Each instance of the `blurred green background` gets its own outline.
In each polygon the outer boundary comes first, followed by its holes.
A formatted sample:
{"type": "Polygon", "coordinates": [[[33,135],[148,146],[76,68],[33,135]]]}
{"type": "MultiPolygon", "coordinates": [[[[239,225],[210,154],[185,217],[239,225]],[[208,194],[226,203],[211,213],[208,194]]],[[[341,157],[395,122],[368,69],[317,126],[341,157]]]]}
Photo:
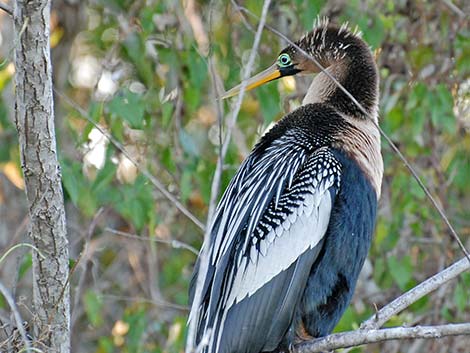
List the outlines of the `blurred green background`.
{"type": "MultiPolygon", "coordinates": [[[[201,229],[179,211],[129,159],[101,133],[105,131],[201,221],[205,223],[219,148],[219,132],[224,130],[235,100],[216,101],[217,94],[238,83],[252,46],[263,1],[204,1],[56,0],[53,5],[51,21],[55,87],[61,95],[56,95],[56,129],[65,193],[73,275],[71,279],[73,352],[183,352],[187,313],[187,289],[195,258],[203,237],[201,229]],[[63,96],[69,97],[82,111],[71,106],[63,96]]],[[[418,171],[429,189],[435,195],[465,243],[470,247],[470,3],[466,1],[389,1],[385,0],[349,1],[280,1],[272,3],[266,23],[295,40],[312,27],[313,20],[320,14],[339,24],[348,21],[351,27],[358,26],[377,57],[381,79],[380,124],[418,171]]],[[[387,144],[383,143],[385,174],[375,239],[353,301],[336,331],[355,329],[379,307],[462,256],[448,231],[412,177],[387,144]]],[[[0,12],[0,254],[19,242],[28,241],[26,207],[14,119],[12,48],[14,44],[11,19],[0,12]]],[[[299,105],[311,77],[280,80],[246,94],[223,167],[222,191],[260,135],[271,124],[299,105]]],[[[470,320],[470,274],[466,273],[394,318],[388,325],[459,322],[470,320]]],[[[31,254],[20,249],[0,264],[0,277],[13,291],[25,320],[33,322],[32,301],[31,254]]],[[[355,352],[468,352],[469,338],[391,342],[356,349],[355,352]]],[[[255,73],[271,64],[286,43],[268,30],[264,30],[254,67],[255,73]]],[[[0,297],[0,321],[9,322],[9,308],[0,297]]],[[[11,337],[11,326],[0,331],[0,345],[11,337]]]]}

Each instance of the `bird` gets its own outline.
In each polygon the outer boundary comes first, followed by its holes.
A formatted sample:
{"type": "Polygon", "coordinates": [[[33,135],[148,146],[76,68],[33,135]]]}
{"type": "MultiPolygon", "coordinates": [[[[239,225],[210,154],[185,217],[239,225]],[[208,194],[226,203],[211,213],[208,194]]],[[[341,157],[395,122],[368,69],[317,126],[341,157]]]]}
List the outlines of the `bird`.
{"type": "MultiPolygon", "coordinates": [[[[208,259],[203,270],[199,254],[189,288],[190,313],[188,321],[195,320],[195,344],[204,343],[203,353],[238,353],[287,352],[299,343],[331,334],[351,300],[359,274],[369,251],[375,226],[378,201],[380,197],[383,169],[378,122],[379,76],[373,53],[358,31],[350,29],[346,23],[338,27],[324,18],[315,22],[312,30],[282,50],[272,66],[247,80],[244,85],[247,91],[284,76],[315,74],[300,106],[283,117],[263,135],[241,165],[225,191],[216,209],[210,228],[208,240],[203,244],[208,259]],[[358,101],[354,103],[334,81],[332,76],[358,101]],[[200,301],[194,301],[197,281],[200,288],[200,301]]],[[[241,90],[241,84],[223,94],[223,98],[233,97],[241,90]]]]}

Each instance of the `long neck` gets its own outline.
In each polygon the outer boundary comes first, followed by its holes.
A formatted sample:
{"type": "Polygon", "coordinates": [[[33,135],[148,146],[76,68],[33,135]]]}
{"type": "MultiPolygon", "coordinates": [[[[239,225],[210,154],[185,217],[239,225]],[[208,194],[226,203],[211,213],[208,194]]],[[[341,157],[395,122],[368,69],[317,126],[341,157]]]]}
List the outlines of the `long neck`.
{"type": "Polygon", "coordinates": [[[314,78],[302,104],[315,103],[326,103],[341,115],[346,122],[345,127],[337,132],[335,146],[343,150],[353,157],[368,177],[376,191],[379,198],[383,172],[383,164],[380,149],[380,135],[376,125],[378,121],[378,75],[376,66],[370,50],[361,38],[347,31],[330,27],[312,33],[310,38],[311,42],[311,54],[325,67],[327,72],[339,82],[357,101],[367,111],[367,115],[359,108],[325,72],[321,72],[314,78]]]}

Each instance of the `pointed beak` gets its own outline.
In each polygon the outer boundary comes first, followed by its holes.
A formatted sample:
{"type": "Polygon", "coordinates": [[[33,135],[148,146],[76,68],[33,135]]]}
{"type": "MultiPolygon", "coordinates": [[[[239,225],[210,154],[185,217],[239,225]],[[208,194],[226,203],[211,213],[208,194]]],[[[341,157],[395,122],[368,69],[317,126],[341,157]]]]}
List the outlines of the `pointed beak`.
{"type": "MultiPolygon", "coordinates": [[[[273,64],[272,66],[252,77],[246,81],[246,86],[245,90],[248,91],[252,89],[260,86],[266,83],[276,79],[282,76],[281,72],[277,64],[273,64]]],[[[242,84],[239,84],[226,92],[219,98],[224,99],[229,98],[236,95],[240,92],[242,84]]]]}

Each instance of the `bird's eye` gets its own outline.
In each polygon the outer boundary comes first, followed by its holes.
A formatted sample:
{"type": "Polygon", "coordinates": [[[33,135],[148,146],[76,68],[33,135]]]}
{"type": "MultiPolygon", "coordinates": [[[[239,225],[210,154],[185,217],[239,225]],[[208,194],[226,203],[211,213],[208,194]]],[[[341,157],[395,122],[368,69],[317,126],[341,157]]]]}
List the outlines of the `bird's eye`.
{"type": "Polygon", "coordinates": [[[291,65],[292,64],[290,56],[286,53],[282,53],[278,58],[278,65],[281,67],[286,67],[291,65]]]}

